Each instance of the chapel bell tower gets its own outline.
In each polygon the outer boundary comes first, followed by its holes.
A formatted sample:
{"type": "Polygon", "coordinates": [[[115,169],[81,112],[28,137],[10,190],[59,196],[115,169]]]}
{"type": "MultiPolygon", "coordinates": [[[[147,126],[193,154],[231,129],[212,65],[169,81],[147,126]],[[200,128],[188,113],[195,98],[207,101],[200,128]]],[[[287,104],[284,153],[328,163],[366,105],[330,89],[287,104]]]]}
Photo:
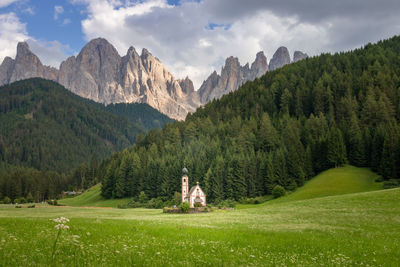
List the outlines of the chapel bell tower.
{"type": "Polygon", "coordinates": [[[189,186],[188,175],[188,171],[186,167],[182,170],[182,202],[188,201],[187,199],[189,190],[189,186]]]}

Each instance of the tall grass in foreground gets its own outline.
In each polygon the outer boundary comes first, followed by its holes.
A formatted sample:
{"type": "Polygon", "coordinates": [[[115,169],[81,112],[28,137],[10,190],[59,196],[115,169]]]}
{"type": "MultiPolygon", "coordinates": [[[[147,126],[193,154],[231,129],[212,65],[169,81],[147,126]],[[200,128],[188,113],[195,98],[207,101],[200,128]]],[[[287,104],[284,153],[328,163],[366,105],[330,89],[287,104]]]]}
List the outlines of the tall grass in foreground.
{"type": "Polygon", "coordinates": [[[160,210],[135,209],[131,210],[60,207],[25,209],[18,209],[0,206],[0,266],[48,265],[47,260],[51,254],[56,231],[53,223],[49,219],[61,216],[70,217],[70,229],[62,234],[57,244],[57,252],[54,258],[54,264],[58,266],[133,266],[193,266],[197,265],[214,266],[234,266],[247,265],[264,266],[279,265],[326,266],[373,265],[396,266],[400,260],[400,208],[397,204],[400,200],[400,189],[379,191],[280,203],[274,202],[259,205],[255,208],[231,211],[221,211],[205,214],[182,215],[162,214],[160,210]]]}

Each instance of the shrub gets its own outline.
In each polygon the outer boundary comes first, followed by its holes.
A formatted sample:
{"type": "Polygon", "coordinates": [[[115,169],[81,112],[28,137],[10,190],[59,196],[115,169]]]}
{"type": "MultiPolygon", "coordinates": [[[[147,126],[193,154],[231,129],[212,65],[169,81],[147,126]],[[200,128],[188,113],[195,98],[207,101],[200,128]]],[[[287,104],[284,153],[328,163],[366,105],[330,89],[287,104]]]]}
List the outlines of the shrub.
{"type": "Polygon", "coordinates": [[[384,182],[383,184],[383,188],[386,189],[395,188],[400,186],[399,181],[394,179],[390,179],[390,180],[384,182]]]}
{"type": "Polygon", "coordinates": [[[147,203],[146,208],[155,209],[161,209],[165,206],[164,205],[163,201],[159,198],[153,198],[147,203]]]}
{"type": "Polygon", "coordinates": [[[13,203],[16,204],[20,203],[18,198],[14,199],[13,203]]]}
{"type": "Polygon", "coordinates": [[[182,202],[179,206],[179,207],[183,213],[188,213],[190,208],[190,206],[189,202],[182,202]]]}
{"type": "Polygon", "coordinates": [[[285,195],[286,193],[285,189],[281,186],[279,185],[277,185],[273,188],[272,193],[272,194],[274,198],[278,198],[285,195]]]}
{"type": "Polygon", "coordinates": [[[57,200],[49,200],[46,202],[50,205],[58,206],[58,204],[57,200]]]}
{"type": "Polygon", "coordinates": [[[23,197],[22,196],[19,200],[21,202],[18,202],[22,204],[26,203],[26,199],[23,197]]]}
{"type": "Polygon", "coordinates": [[[131,201],[126,204],[127,208],[136,208],[143,207],[143,204],[140,203],[132,200],[133,201],[131,201]]]}
{"type": "Polygon", "coordinates": [[[236,204],[234,200],[230,199],[226,199],[223,203],[223,206],[229,208],[234,208],[236,204]]]}
{"type": "Polygon", "coordinates": [[[6,198],[5,196],[3,200],[4,204],[10,204],[11,203],[11,199],[10,198],[6,196],[6,198]]]}
{"type": "Polygon", "coordinates": [[[31,205],[29,205],[28,208],[35,208],[35,204],[31,205]]]}
{"type": "Polygon", "coordinates": [[[200,203],[195,203],[194,206],[196,208],[202,207],[202,204],[200,203]]]}
{"type": "Polygon", "coordinates": [[[16,205],[15,208],[22,208],[22,206],[18,205],[16,205]]]}

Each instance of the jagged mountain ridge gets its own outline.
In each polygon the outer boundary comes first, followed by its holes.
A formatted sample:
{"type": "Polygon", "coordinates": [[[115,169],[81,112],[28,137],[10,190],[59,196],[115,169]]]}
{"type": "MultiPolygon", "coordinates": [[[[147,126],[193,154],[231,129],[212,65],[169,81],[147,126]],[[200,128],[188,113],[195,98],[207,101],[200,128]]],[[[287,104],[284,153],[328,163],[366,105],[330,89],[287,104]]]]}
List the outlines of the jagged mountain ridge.
{"type": "Polygon", "coordinates": [[[248,64],[241,66],[237,57],[231,57],[227,58],[224,65],[221,70],[221,75],[218,75],[215,70],[203,83],[198,91],[199,99],[202,105],[214,99],[217,99],[230,92],[237,90],[239,86],[248,81],[251,81],[263,75],[268,71],[272,71],[279,68],[283,67],[284,65],[304,59],[308,57],[308,55],[299,51],[294,51],[293,61],[291,61],[288,49],[285,47],[280,47],[274,54],[268,65],[267,59],[262,51],[258,52],[255,59],[250,68],[248,64]]]}
{"type": "MultiPolygon", "coordinates": [[[[15,81],[35,77],[39,77],[56,81],[78,95],[104,104],[119,103],[145,103],[174,119],[184,120],[188,112],[194,112],[196,108],[212,100],[235,90],[246,81],[252,80],[265,74],[269,68],[264,52],[258,52],[250,68],[248,63],[242,67],[236,57],[228,57],[219,75],[214,71],[196,92],[192,81],[187,77],[183,79],[176,79],[166,68],[163,63],[144,48],[139,56],[134,47],[130,47],[125,55],[121,57],[116,50],[106,39],[98,38],[92,40],[82,48],[81,52],[76,56],[71,56],[61,63],[59,70],[42,64],[39,58],[29,50],[28,43],[22,42],[17,44],[17,54],[15,60],[9,57],[5,58],[0,66],[0,85],[11,83],[15,81]]],[[[284,65],[278,62],[276,68],[284,65]]],[[[306,55],[300,52],[299,57],[306,55]]]]}

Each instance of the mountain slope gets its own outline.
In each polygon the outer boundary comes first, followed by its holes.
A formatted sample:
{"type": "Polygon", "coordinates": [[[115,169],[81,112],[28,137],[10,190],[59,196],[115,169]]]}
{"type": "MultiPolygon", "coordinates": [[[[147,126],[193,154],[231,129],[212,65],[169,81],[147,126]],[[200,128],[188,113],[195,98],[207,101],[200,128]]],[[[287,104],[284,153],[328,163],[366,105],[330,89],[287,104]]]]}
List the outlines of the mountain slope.
{"type": "Polygon", "coordinates": [[[150,197],[170,198],[180,187],[181,170],[184,166],[188,167],[190,186],[199,181],[210,202],[228,198],[238,199],[270,194],[275,185],[280,185],[291,191],[301,186],[314,175],[330,168],[349,164],[360,167],[369,167],[384,179],[399,183],[400,173],[400,68],[400,37],[396,37],[346,53],[325,54],[288,65],[266,74],[255,81],[246,83],[237,90],[200,108],[183,122],[176,122],[158,131],[151,131],[131,149],[115,155],[101,171],[103,184],[102,193],[105,197],[137,196],[142,190],[150,197]]]}
{"type": "MultiPolygon", "coordinates": [[[[73,94],[57,83],[39,78],[34,78],[13,83],[6,86],[0,87],[0,160],[12,164],[33,167],[40,170],[68,171],[82,162],[87,162],[93,155],[99,159],[115,151],[120,150],[134,143],[138,134],[146,130],[138,120],[136,124],[127,118],[111,114],[103,105],[82,98],[73,94]]],[[[146,127],[159,126],[166,120],[164,116],[153,110],[151,119],[155,124],[149,122],[146,127]]],[[[147,117],[142,115],[141,120],[147,121],[147,117]]],[[[136,108],[141,111],[141,106],[136,108]]]]}

